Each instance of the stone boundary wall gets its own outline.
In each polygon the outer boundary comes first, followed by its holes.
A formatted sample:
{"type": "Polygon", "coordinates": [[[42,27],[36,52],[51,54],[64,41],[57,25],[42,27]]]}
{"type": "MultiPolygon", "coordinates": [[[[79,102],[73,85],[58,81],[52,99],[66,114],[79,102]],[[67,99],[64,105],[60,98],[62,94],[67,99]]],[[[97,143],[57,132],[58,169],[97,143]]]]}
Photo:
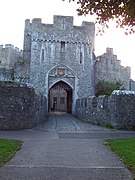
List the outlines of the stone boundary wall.
{"type": "Polygon", "coordinates": [[[91,122],[91,123],[104,126],[110,126],[110,125],[115,128],[120,129],[135,130],[135,95],[133,94],[113,94],[109,97],[105,96],[101,96],[97,97],[93,96],[85,99],[78,99],[76,102],[76,116],[81,119],[85,121],[91,122]]]}
{"type": "Polygon", "coordinates": [[[12,130],[25,129],[34,127],[38,124],[45,120],[47,113],[47,103],[46,98],[42,95],[37,95],[35,92],[34,88],[27,85],[19,84],[11,82],[0,82],[0,130],[12,130]]]}

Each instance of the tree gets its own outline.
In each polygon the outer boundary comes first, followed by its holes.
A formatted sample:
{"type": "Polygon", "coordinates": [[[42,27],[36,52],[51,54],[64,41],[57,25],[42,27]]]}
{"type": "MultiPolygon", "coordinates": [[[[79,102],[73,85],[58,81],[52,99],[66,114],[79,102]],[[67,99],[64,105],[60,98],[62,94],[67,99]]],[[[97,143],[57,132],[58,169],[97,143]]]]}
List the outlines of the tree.
{"type": "Polygon", "coordinates": [[[135,0],[69,0],[69,2],[74,1],[78,2],[77,3],[80,7],[77,9],[78,15],[88,15],[86,14],[94,15],[95,13],[96,17],[96,23],[100,24],[103,27],[99,29],[99,33],[103,33],[105,27],[108,28],[109,21],[112,20],[116,22],[116,27],[119,27],[125,29],[125,33],[127,34],[130,33],[130,34],[135,32],[135,0]]]}
{"type": "Polygon", "coordinates": [[[113,91],[116,90],[124,90],[123,83],[124,82],[118,81],[115,83],[102,80],[103,81],[99,81],[96,86],[95,89],[96,93],[94,94],[97,96],[101,95],[105,95],[110,96],[113,91]]]}

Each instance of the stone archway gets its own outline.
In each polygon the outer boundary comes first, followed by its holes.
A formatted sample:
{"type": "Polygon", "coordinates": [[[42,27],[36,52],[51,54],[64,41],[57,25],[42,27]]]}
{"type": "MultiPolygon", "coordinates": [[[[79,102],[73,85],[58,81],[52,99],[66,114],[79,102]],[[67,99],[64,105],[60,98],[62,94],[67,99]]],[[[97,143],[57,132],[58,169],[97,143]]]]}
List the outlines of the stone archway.
{"type": "Polygon", "coordinates": [[[49,111],[59,111],[63,112],[72,113],[72,88],[66,83],[62,81],[60,81],[56,83],[49,89],[48,106],[49,111]]]}

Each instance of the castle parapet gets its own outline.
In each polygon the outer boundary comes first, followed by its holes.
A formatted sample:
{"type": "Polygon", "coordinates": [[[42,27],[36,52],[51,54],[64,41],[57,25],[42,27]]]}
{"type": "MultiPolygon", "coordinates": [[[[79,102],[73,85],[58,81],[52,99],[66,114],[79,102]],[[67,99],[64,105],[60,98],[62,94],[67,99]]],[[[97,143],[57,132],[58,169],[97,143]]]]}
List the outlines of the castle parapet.
{"type": "Polygon", "coordinates": [[[18,52],[19,52],[19,48],[17,47],[15,47],[15,51],[18,52]]]}
{"type": "Polygon", "coordinates": [[[96,58],[95,69],[95,84],[96,84],[100,81],[105,80],[103,81],[113,82],[115,83],[120,81],[123,82],[123,87],[127,90],[131,89],[130,88],[129,84],[130,82],[130,77],[131,71],[130,67],[125,67],[121,65],[121,61],[117,59],[117,56],[113,54],[113,48],[106,48],[106,53],[102,54],[104,55],[99,56],[96,58]]]}
{"type": "Polygon", "coordinates": [[[91,22],[83,21],[81,25],[82,26],[88,27],[89,28],[95,30],[95,26],[94,22],[91,22]]]}
{"type": "Polygon", "coordinates": [[[5,44],[5,48],[13,48],[14,50],[14,45],[10,44],[5,44]]]}
{"type": "Polygon", "coordinates": [[[25,22],[25,28],[30,26],[30,19],[26,19],[25,22]]]}
{"type": "Polygon", "coordinates": [[[3,49],[3,45],[0,45],[0,49],[3,49]]]}
{"type": "Polygon", "coordinates": [[[67,29],[71,28],[69,29],[73,28],[73,16],[54,16],[53,23],[55,24],[53,24],[56,28],[60,29],[64,29],[62,30],[69,28],[67,29]]]}
{"type": "Polygon", "coordinates": [[[34,18],[32,21],[32,23],[37,24],[41,24],[41,18],[34,18]]]}
{"type": "Polygon", "coordinates": [[[11,49],[16,52],[19,53],[23,54],[22,53],[22,49],[21,51],[18,47],[14,47],[14,45],[10,44],[6,44],[4,45],[0,45],[0,50],[7,49],[7,50],[11,49]]]}
{"type": "Polygon", "coordinates": [[[113,48],[106,48],[106,54],[110,56],[113,56],[113,48]]]}
{"type": "Polygon", "coordinates": [[[95,26],[94,22],[91,22],[83,21],[81,25],[81,27],[84,27],[87,31],[87,35],[88,33],[89,38],[91,41],[93,45],[93,51],[95,48],[95,26]]]}
{"type": "Polygon", "coordinates": [[[135,91],[120,91],[116,90],[108,97],[109,96],[89,97],[84,100],[87,101],[87,104],[82,106],[80,105],[83,100],[84,99],[77,99],[76,104],[76,114],[74,114],[82,120],[90,122],[93,124],[96,124],[104,126],[108,126],[121,129],[134,130],[135,130],[135,123],[134,119],[135,115],[135,110],[134,106],[135,102],[135,91]],[[93,107],[93,101],[95,105],[93,107]],[[97,103],[97,107],[96,105],[97,103]]]}
{"type": "MultiPolygon", "coordinates": [[[[0,45],[0,61],[1,63],[0,68],[4,68],[9,70],[10,69],[14,68],[15,64],[18,60],[19,57],[19,59],[22,58],[22,50],[21,50],[18,48],[11,44],[5,44],[5,47],[4,45],[0,45]]],[[[12,74],[12,72],[7,72],[7,73],[3,71],[1,71],[1,76],[0,74],[1,78],[0,79],[6,80],[10,80],[10,74],[12,74]]]]}

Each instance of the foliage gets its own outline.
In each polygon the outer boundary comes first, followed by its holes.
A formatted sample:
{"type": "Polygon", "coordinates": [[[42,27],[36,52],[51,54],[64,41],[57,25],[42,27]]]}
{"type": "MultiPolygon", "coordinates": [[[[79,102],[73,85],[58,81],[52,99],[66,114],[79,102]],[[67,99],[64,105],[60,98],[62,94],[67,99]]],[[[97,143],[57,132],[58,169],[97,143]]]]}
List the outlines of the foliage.
{"type": "Polygon", "coordinates": [[[18,57],[16,63],[15,61],[15,65],[13,66],[18,67],[20,65],[21,65],[25,64],[27,60],[22,57],[18,57]]]}
{"type": "Polygon", "coordinates": [[[105,127],[109,129],[114,129],[114,127],[110,124],[106,124],[105,127]]]}
{"type": "Polygon", "coordinates": [[[99,32],[99,33],[103,33],[105,27],[109,28],[108,23],[111,19],[112,20],[116,22],[116,27],[118,27],[125,28],[126,32],[125,32],[126,34],[130,33],[130,34],[135,32],[135,0],[69,0],[69,2],[74,1],[76,1],[79,6],[78,10],[77,8],[78,15],[88,15],[86,14],[94,15],[95,13],[96,17],[96,23],[102,25],[102,30],[100,27],[99,32]]]}
{"type": "Polygon", "coordinates": [[[17,140],[10,140],[4,139],[0,139],[0,166],[7,162],[8,161],[15,155],[16,151],[20,150],[22,145],[22,142],[17,140]]]}
{"type": "Polygon", "coordinates": [[[130,138],[128,139],[124,139],[110,140],[106,140],[106,144],[117,154],[121,157],[122,160],[126,165],[133,173],[135,179],[135,138],[130,138]]]}
{"type": "Polygon", "coordinates": [[[96,86],[95,89],[96,93],[94,94],[97,96],[101,95],[105,95],[110,96],[114,89],[115,90],[120,90],[118,89],[124,90],[124,87],[122,85],[124,84],[120,81],[118,81],[115,83],[106,81],[102,80],[104,81],[99,81],[96,86]]]}

